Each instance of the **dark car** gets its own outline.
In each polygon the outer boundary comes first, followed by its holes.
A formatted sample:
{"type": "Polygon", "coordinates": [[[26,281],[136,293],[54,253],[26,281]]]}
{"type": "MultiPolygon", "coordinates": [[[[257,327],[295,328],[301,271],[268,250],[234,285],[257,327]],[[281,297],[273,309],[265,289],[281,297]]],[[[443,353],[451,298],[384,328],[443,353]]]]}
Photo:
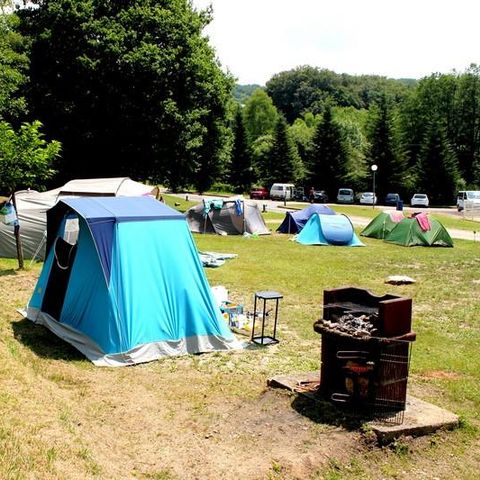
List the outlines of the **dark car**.
{"type": "Polygon", "coordinates": [[[308,199],[306,195],[303,187],[299,187],[294,190],[294,197],[293,195],[294,200],[299,201],[307,201],[308,199]]]}
{"type": "Polygon", "coordinates": [[[320,191],[314,191],[314,203],[327,203],[328,201],[328,197],[324,190],[320,191]]]}
{"type": "Polygon", "coordinates": [[[269,191],[267,188],[263,187],[254,187],[250,192],[250,199],[255,199],[264,200],[269,198],[269,191]]]}
{"type": "Polygon", "coordinates": [[[401,201],[400,196],[398,193],[388,193],[385,198],[384,200],[384,204],[387,205],[392,206],[396,206],[398,202],[400,202],[401,201]]]}

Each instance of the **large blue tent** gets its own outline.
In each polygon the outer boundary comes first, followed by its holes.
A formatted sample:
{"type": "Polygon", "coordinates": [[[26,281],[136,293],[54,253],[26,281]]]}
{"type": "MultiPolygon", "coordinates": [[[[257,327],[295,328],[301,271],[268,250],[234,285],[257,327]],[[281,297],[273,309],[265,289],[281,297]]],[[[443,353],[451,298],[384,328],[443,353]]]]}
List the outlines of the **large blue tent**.
{"type": "Polygon", "coordinates": [[[295,239],[297,242],[306,245],[332,245],[355,246],[364,246],[355,233],[353,226],[349,218],[345,215],[329,215],[313,214],[310,218],[305,226],[295,239]]]}
{"type": "Polygon", "coordinates": [[[125,365],[149,361],[165,356],[240,348],[239,344],[225,323],[215,302],[185,218],[182,214],[149,197],[90,197],[61,200],[47,212],[47,253],[44,265],[27,310],[27,317],[34,322],[42,324],[78,349],[97,365],[125,365]]]}
{"type": "Polygon", "coordinates": [[[287,212],[283,221],[277,229],[277,232],[284,233],[299,233],[304,228],[310,217],[314,214],[331,215],[335,215],[335,213],[329,206],[322,204],[311,204],[307,207],[298,211],[291,211],[287,212]]]}

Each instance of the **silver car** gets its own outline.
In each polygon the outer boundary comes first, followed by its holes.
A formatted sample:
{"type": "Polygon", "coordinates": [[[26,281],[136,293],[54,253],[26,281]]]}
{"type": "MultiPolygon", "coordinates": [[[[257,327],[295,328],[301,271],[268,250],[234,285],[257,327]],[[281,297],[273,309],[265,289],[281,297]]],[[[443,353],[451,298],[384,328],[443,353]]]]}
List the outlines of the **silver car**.
{"type": "Polygon", "coordinates": [[[341,188],[338,190],[337,199],[337,203],[352,204],[354,203],[354,193],[352,189],[346,188],[341,188]]]}
{"type": "Polygon", "coordinates": [[[359,198],[359,203],[362,204],[368,205],[372,205],[377,203],[377,199],[376,195],[372,192],[362,192],[359,198]]]}

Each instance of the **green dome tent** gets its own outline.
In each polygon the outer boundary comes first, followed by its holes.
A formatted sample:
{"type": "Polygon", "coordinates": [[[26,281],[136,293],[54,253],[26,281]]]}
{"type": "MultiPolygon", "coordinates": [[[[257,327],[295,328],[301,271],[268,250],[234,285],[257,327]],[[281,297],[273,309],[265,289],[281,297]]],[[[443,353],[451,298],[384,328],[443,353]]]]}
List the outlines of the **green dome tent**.
{"type": "Polygon", "coordinates": [[[387,212],[381,213],[370,222],[361,233],[361,235],[374,238],[383,239],[387,242],[405,246],[436,246],[453,247],[453,241],[444,226],[437,220],[429,217],[425,214],[418,214],[411,218],[404,217],[402,213],[398,212],[387,212]]]}
{"type": "Polygon", "coordinates": [[[430,227],[428,230],[423,230],[416,218],[406,218],[400,222],[385,236],[384,241],[404,246],[434,246],[453,247],[453,241],[446,229],[438,220],[433,219],[429,219],[430,227]]]}
{"type": "Polygon", "coordinates": [[[401,221],[405,218],[402,212],[395,211],[393,212],[385,211],[378,215],[362,230],[361,235],[363,236],[380,239],[384,239],[387,234],[401,221]]]}

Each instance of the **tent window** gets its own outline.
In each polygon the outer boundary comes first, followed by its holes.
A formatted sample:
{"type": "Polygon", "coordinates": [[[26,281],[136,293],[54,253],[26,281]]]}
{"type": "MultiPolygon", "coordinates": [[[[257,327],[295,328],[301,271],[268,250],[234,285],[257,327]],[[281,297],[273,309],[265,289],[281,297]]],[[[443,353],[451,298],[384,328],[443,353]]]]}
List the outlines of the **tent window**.
{"type": "Polygon", "coordinates": [[[77,216],[70,215],[66,218],[64,231],[62,237],[66,242],[72,245],[77,244],[79,231],[79,221],[77,216]]]}

